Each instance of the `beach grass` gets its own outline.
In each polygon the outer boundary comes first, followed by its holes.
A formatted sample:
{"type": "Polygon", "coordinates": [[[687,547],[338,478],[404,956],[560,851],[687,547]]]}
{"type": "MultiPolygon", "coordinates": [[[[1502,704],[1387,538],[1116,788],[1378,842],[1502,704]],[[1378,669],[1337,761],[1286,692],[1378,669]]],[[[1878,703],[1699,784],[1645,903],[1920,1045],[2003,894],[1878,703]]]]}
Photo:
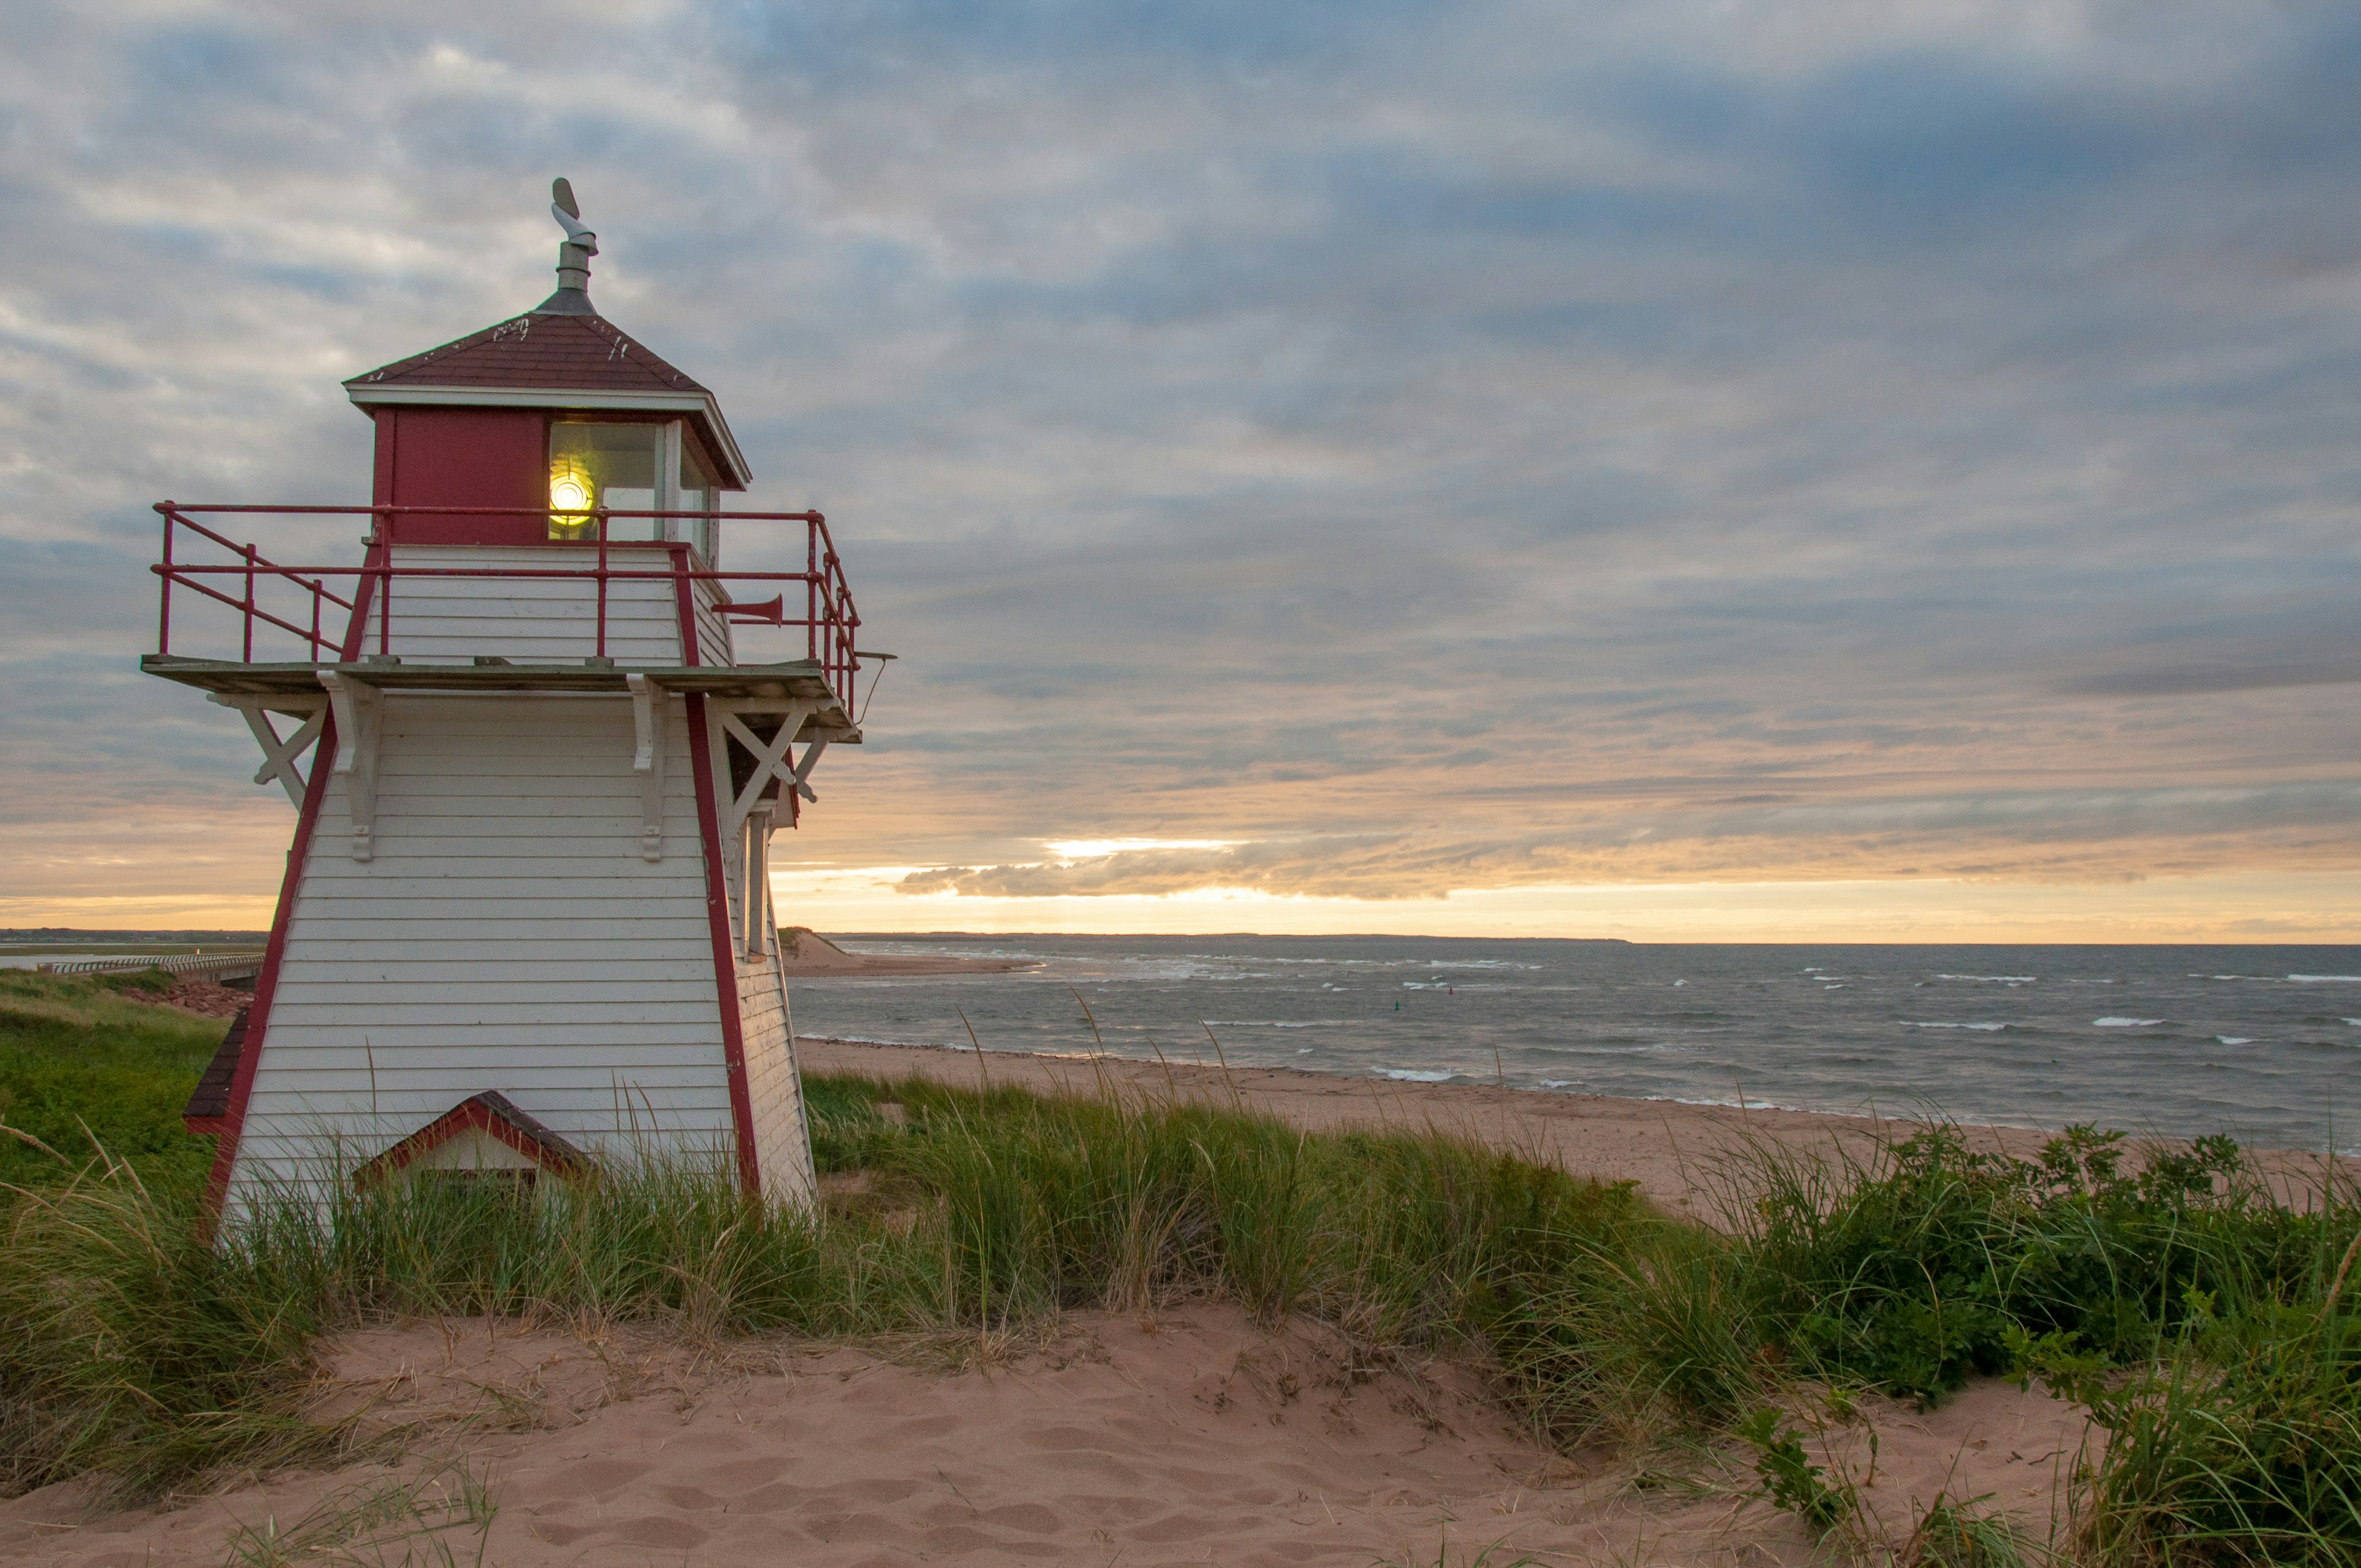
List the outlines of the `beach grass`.
{"type": "Polygon", "coordinates": [[[211,1158],[211,1145],[184,1132],[180,1113],[226,1029],[226,1020],[199,1017],[154,1004],[173,982],[161,970],[101,977],[57,977],[23,970],[0,970],[0,1123],[20,1135],[0,1137],[0,1184],[53,1184],[93,1157],[92,1135],[115,1157],[143,1170],[201,1169],[211,1158]],[[62,1161],[38,1146],[71,1157],[62,1161]]]}
{"type": "MultiPolygon", "coordinates": [[[[1632,1190],[1431,1128],[1308,1134],[1244,1107],[1127,1091],[1048,1097],[1008,1087],[812,1076],[805,1085],[825,1200],[815,1213],[750,1200],[719,1169],[653,1164],[565,1190],[424,1182],[265,1203],[213,1245],[200,1238],[197,1163],[107,1156],[103,1136],[56,1151],[47,1176],[14,1183],[0,1273],[0,1484],[15,1489],[94,1473],[128,1494],[156,1495],[222,1469],[329,1457],[346,1436],[302,1420],[321,1339],[344,1328],[417,1315],[651,1321],[698,1340],[780,1332],[855,1339],[1005,1335],[1080,1309],[1148,1310],[1209,1297],[1235,1300],[1270,1324],[1299,1314],[1336,1325],[1366,1360],[1451,1354],[1483,1364],[1536,1431],[1565,1445],[1755,1432],[1768,1497],[1840,1539],[1844,1497],[1811,1486],[1771,1408],[1803,1386],[1935,1401],[1977,1373],[2034,1377],[2088,1406],[2101,1434],[2076,1485],[2071,1550],[2084,1562],[2134,1564],[2361,1562],[2361,1283],[2352,1279],[2361,1212],[2349,1190],[2281,1202],[2229,1143],[2140,1151],[2093,1129],[2070,1130],[2033,1161],[1983,1152],[1953,1127],[1900,1128],[1866,1156],[1807,1157],[1763,1144],[1726,1168],[1727,1223],[1715,1229],[1653,1212],[1632,1190]]],[[[1956,1504],[1918,1530],[1921,1562],[2006,1562],[2005,1523],[1956,1504]]],[[[92,997],[85,1031],[171,1029],[112,1014],[92,997]]]]}

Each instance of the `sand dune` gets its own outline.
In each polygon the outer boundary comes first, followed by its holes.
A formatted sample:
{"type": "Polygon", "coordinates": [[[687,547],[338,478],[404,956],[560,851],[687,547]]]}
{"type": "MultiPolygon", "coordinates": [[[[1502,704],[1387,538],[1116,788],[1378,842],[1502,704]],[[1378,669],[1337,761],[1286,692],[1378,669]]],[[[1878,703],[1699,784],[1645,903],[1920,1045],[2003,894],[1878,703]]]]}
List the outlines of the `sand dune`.
{"type": "MultiPolygon", "coordinates": [[[[489,1482],[497,1510],[487,1528],[455,1519],[442,1532],[457,1561],[514,1565],[994,1563],[1307,1564],[1433,1562],[1447,1541],[1454,1568],[1493,1541],[1549,1563],[1805,1563],[1814,1552],[1798,1525],[1747,1496],[1750,1475],[1700,1459],[1677,1484],[1634,1488],[1632,1465],[1559,1458],[1514,1428],[1472,1372],[1450,1365],[1363,1366],[1338,1335],[1312,1326],[1267,1335],[1230,1308],[1202,1303],[1148,1317],[1080,1316],[998,1365],[950,1372],[846,1348],[774,1343],[699,1354],[645,1337],[500,1332],[481,1322],[413,1324],[356,1334],[341,1346],[321,1414],[362,1412],[375,1428],[424,1420],[407,1461],[240,1486],[175,1508],[89,1517],[75,1488],[56,1486],[0,1508],[0,1555],[81,1567],[220,1563],[236,1529],[302,1530],[391,1485],[423,1481],[427,1515],[455,1488],[455,1463],[489,1482]]],[[[1900,1530],[1936,1493],[1992,1495],[2046,1532],[2058,1476],[2080,1439],[2070,1409],[2004,1385],[1981,1385],[1927,1417],[1883,1407],[1873,1508],[1900,1530]]],[[[414,1539],[388,1548],[386,1561],[434,1561],[414,1539]]]]}
{"type": "MultiPolygon", "coordinates": [[[[486,1528],[453,1519],[443,1530],[456,1561],[507,1564],[1036,1563],[1075,1565],[1435,1563],[1459,1568],[1491,1542],[1544,1563],[1749,1564],[1820,1562],[1798,1524],[1756,1499],[1746,1460],[1733,1449],[1669,1461],[1601,1453],[1568,1460],[1519,1431],[1474,1370],[1451,1365],[1362,1366],[1339,1335],[1313,1324],[1267,1334],[1229,1306],[1195,1302],[1148,1317],[1081,1314],[1026,1344],[949,1347],[983,1364],[947,1371],[944,1346],[856,1349],[780,1340],[694,1350],[648,1330],[522,1332],[481,1321],[402,1324],[353,1334],[335,1347],[316,1411],[390,1433],[412,1422],[401,1461],[250,1482],[168,1508],[93,1514],[71,1485],[0,1505],[0,1559],[75,1564],[219,1563],[238,1529],[311,1530],[391,1486],[420,1487],[429,1516],[462,1474],[487,1480],[498,1509],[486,1528]]],[[[1717,1162],[1752,1137],[1797,1149],[1865,1149],[1877,1129],[1865,1120],[1200,1067],[806,1041],[798,1046],[806,1069],[1090,1091],[1104,1084],[1245,1103],[1310,1128],[1434,1125],[1499,1142],[1589,1176],[1631,1180],[1664,1205],[1711,1219],[1717,1162]]],[[[2079,1409],[1988,1381],[1924,1414],[1870,1399],[1861,1408],[1879,1435],[1872,1476],[1864,1427],[1833,1434],[1882,1533],[1898,1540],[1936,1495],[1991,1498],[2045,1538],[2084,1429],[2079,1409]]],[[[384,1562],[435,1561],[415,1539],[384,1548],[384,1562]]],[[[2026,1152],[2038,1134],[1979,1129],[1974,1135],[2026,1152]]]]}

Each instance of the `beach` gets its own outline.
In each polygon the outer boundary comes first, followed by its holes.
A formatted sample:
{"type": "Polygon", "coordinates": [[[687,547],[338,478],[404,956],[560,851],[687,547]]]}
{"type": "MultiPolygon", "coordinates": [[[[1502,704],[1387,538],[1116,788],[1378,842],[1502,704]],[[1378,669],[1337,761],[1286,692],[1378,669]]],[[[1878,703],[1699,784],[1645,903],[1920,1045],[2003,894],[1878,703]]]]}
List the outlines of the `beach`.
{"type": "MultiPolygon", "coordinates": [[[[1731,1159],[1752,1145],[1769,1145],[1795,1157],[1866,1159],[1883,1136],[1924,1124],[1868,1117],[1513,1089],[1471,1082],[1431,1083],[1252,1067],[1225,1067],[1100,1056],[975,1051],[801,1036],[797,1059],[806,1071],[920,1078],[964,1086],[1016,1085],[1044,1092],[1097,1093],[1103,1087],[1244,1107],[1318,1133],[1356,1128],[1439,1129],[1515,1152],[1590,1179],[1633,1183],[1642,1195],[1665,1211],[1713,1223],[1740,1173],[1731,1159]]],[[[2253,1157],[2284,1200],[2301,1205],[2327,1174],[2326,1157],[2301,1150],[2256,1150],[2253,1157]]],[[[1960,1129],[1972,1146],[2024,1158],[2036,1158],[2051,1134],[2037,1129],[1968,1125],[1960,1129]]],[[[2361,1160],[2344,1156],[2335,1163],[2345,1180],[2361,1174],[2361,1160]]]]}
{"type": "MultiPolygon", "coordinates": [[[[420,1322],[355,1333],[336,1348],[313,1408],[322,1418],[361,1410],[377,1431],[411,1428],[405,1459],[232,1486],[178,1507],[91,1515],[71,1483],[0,1505],[0,1554],[77,1568],[156,1563],[218,1565],[232,1533],[315,1530],[367,1499],[412,1497],[460,1560],[531,1568],[567,1565],[994,1563],[1367,1567],[1377,1561],[1464,1563],[1497,1541],[1496,1563],[1796,1565],[1827,1560],[1798,1521],[1752,1497],[1752,1473],[1708,1460],[1675,1486],[1634,1486],[1639,1465],[1607,1454],[1561,1456],[1516,1428],[1477,1372],[1443,1361],[1366,1365],[1334,1332],[1303,1323],[1270,1334],[1228,1305],[1202,1302],[1145,1314],[1077,1313],[1041,1335],[964,1346],[965,1366],[928,1345],[877,1351],[801,1343],[687,1345],[640,1332],[420,1322]],[[489,1484],[497,1509],[480,1528],[466,1517],[467,1484],[489,1484]]],[[[1988,1381],[1926,1414],[1870,1400],[1881,1442],[1868,1507],[1901,1533],[1935,1495],[1995,1496],[2040,1534],[2081,1438],[2076,1408],[1988,1381]]],[[[1857,1431],[1839,1446],[1867,1477],[1857,1431]]]]}
{"type": "MultiPolygon", "coordinates": [[[[1477,1347],[1383,1344],[1305,1316],[1262,1322],[1233,1299],[1188,1293],[1139,1305],[853,1341],[717,1331],[690,1312],[621,1321],[594,1312],[529,1320],[409,1316],[347,1328],[323,1342],[300,1410],[315,1426],[350,1423],[349,1464],[215,1475],[192,1492],[123,1508],[85,1476],[0,1502],[0,1558],[88,1568],[310,1558],[557,1565],[954,1563],[1326,1564],[1501,1563],[1794,1566],[1829,1561],[1830,1544],[1764,1497],[1750,1447],[1725,1433],[1667,1447],[1601,1437],[1566,1448],[1520,1423],[1512,1393],[1477,1347]]],[[[1442,1132],[1634,1191],[1659,1211],[1725,1229],[1742,1223],[1762,1157],[1862,1162],[1917,1123],[1239,1064],[1213,1060],[967,1049],[802,1036],[796,1051],[807,1078],[1030,1091],[1245,1109],[1311,1133],[1442,1132]]],[[[2081,1406],[2005,1378],[1977,1377],[1928,1409],[1863,1392],[1823,1409],[1799,1387],[1782,1393],[1814,1460],[1858,1497],[1846,1527],[1857,1556],[1900,1545],[1938,1498],[1980,1499],[2036,1543],[2064,1528],[2076,1469],[2097,1440],[2081,1406]]],[[[2257,1166],[2300,1207],[2323,1177],[2319,1156],[2261,1150],[2257,1166]]],[[[1969,1146],[2030,1158],[2048,1136],[2037,1129],[1960,1126],[1969,1146]]],[[[183,1012],[214,1013],[238,993],[182,983],[168,1000],[183,1012]]],[[[865,1171],[822,1177],[829,1211],[868,1195],[865,1171]]],[[[807,962],[879,962],[822,944],[807,962]]]]}

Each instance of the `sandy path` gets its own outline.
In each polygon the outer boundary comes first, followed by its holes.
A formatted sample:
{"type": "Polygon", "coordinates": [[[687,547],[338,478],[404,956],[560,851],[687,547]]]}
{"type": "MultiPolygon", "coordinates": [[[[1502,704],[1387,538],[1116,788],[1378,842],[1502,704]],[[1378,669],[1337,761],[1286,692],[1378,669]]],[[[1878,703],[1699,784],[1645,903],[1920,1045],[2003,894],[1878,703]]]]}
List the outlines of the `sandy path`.
{"type": "MultiPolygon", "coordinates": [[[[996,1563],[1305,1565],[1433,1561],[1447,1539],[1454,1568],[1493,1541],[1551,1563],[1805,1563],[1813,1551],[1798,1525],[1746,1497],[1747,1476],[1706,1456],[1683,1466],[1687,1484],[1635,1490],[1630,1465],[1568,1462],[1528,1440],[1465,1369],[1357,1367],[1337,1336],[1314,1327],[1266,1335],[1232,1309],[1205,1303],[1146,1318],[1083,1314],[1010,1365],[954,1374],[891,1363],[852,1349],[772,1343],[702,1359],[649,1339],[486,1332],[485,1324],[414,1324],[354,1335],[338,1354],[324,1414],[366,1407],[374,1424],[434,1420],[447,1424],[407,1462],[245,1486],[189,1505],[90,1517],[70,1486],[0,1506],[0,1555],[82,1568],[220,1563],[237,1528],[318,1531],[326,1497],[351,1508],[373,1488],[424,1479],[427,1502],[450,1491],[454,1462],[489,1482],[498,1509],[486,1528],[457,1519],[443,1532],[457,1561],[512,1565],[996,1563]]],[[[1996,1496],[2045,1535],[2058,1475],[2081,1436],[2069,1408],[1995,1384],[1979,1387],[1925,1418],[1883,1407],[1874,1508],[1903,1530],[1937,1492],[1996,1496]]],[[[437,1561],[414,1539],[384,1548],[385,1561],[437,1561]]]]}

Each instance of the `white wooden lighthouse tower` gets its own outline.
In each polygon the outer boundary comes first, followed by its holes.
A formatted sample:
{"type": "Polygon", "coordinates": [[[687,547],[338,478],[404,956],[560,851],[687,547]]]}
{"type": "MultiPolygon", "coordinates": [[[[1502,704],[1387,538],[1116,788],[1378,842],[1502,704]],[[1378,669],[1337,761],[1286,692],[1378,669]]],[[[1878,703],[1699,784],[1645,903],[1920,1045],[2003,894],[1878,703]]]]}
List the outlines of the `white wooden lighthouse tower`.
{"type": "Polygon", "coordinates": [[[561,181],[559,290],[535,310],[346,383],[377,430],[372,506],[342,510],[163,505],[159,649],[142,666],[242,713],[265,752],[256,783],[284,785],[300,814],[256,994],[187,1111],[191,1128],[218,1135],[214,1197],[235,1215],[267,1190],[461,1171],[524,1180],[657,1157],[718,1162],[749,1188],[783,1201],[807,1202],[814,1182],[766,870],[769,836],[794,822],[822,751],[861,738],[851,712],[858,620],[824,521],[817,514],[719,513],[719,492],[744,489],[751,476],[714,395],[597,314],[587,291],[595,240],[561,181]],[[360,565],[278,565],[223,532],[229,513],[350,513],[367,531],[360,565]],[[722,573],[723,544],[759,530],[791,540],[794,571],[722,573]]]}

